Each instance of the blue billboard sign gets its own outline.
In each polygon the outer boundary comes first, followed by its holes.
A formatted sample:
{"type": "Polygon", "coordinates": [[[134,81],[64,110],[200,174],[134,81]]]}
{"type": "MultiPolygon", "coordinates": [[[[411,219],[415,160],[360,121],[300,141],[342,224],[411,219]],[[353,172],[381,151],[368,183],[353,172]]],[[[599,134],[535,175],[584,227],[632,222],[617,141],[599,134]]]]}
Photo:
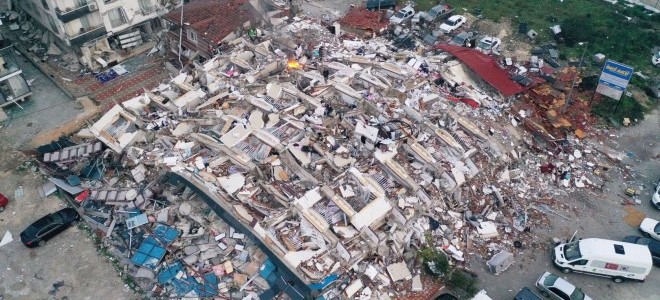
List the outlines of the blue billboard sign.
{"type": "Polygon", "coordinates": [[[631,67],[608,59],[603,68],[596,91],[601,94],[612,98],[619,101],[628,84],[633,74],[634,69],[631,67]]]}

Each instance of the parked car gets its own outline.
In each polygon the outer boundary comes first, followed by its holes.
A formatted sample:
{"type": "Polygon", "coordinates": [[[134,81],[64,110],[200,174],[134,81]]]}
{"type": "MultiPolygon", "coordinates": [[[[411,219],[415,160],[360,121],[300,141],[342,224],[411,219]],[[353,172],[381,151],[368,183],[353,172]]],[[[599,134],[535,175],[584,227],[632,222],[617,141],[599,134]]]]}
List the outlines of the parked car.
{"type": "Polygon", "coordinates": [[[656,240],[660,240],[660,223],[656,220],[649,218],[645,218],[641,223],[639,227],[640,232],[641,231],[643,236],[652,238],[656,240]]]}
{"type": "Polygon", "coordinates": [[[6,206],[8,205],[9,201],[9,199],[1,193],[0,194],[0,212],[4,211],[6,206]]]}
{"type": "Polygon", "coordinates": [[[422,21],[429,23],[437,22],[438,20],[442,20],[445,16],[449,15],[454,9],[448,4],[438,4],[430,9],[426,12],[421,12],[417,13],[413,19],[413,23],[416,23],[422,21]]]}
{"type": "Polygon", "coordinates": [[[581,289],[576,287],[572,284],[556,275],[549,272],[546,272],[540,276],[536,283],[536,286],[542,295],[557,300],[592,300],[592,298],[584,294],[584,293],[581,289]]]}
{"type": "Polygon", "coordinates": [[[656,186],[655,191],[653,194],[651,198],[651,201],[655,208],[660,209],[660,180],[659,180],[656,186]]]}
{"type": "Polygon", "coordinates": [[[371,11],[374,11],[380,9],[392,9],[394,8],[396,4],[396,0],[368,0],[366,4],[366,8],[371,11]]]}
{"type": "Polygon", "coordinates": [[[53,213],[49,214],[41,218],[33,223],[20,233],[21,240],[26,246],[31,247],[41,246],[45,244],[45,242],[56,235],[79,221],[80,217],[76,210],[72,208],[65,208],[53,213]]]}
{"type": "Polygon", "coordinates": [[[450,33],[461,26],[466,22],[466,17],[465,17],[461,15],[456,15],[449,17],[442,25],[441,23],[440,29],[443,33],[448,34],[450,33]]]}
{"type": "Polygon", "coordinates": [[[653,239],[635,236],[627,236],[622,240],[625,242],[637,244],[644,245],[648,247],[651,253],[653,262],[654,265],[660,267],[660,241],[653,240],[653,239]]]}
{"type": "Polygon", "coordinates": [[[542,298],[533,292],[528,288],[527,287],[523,287],[516,295],[513,300],[542,300],[542,298]]]}
{"type": "Polygon", "coordinates": [[[501,40],[498,38],[490,36],[486,36],[481,39],[477,45],[477,49],[485,53],[497,52],[498,48],[501,44],[501,40]]]}
{"type": "Polygon", "coordinates": [[[433,7],[427,12],[422,16],[425,22],[427,22],[432,23],[442,19],[443,17],[448,15],[449,14],[453,11],[453,9],[450,5],[446,4],[440,4],[433,7]]]}
{"type": "Polygon", "coordinates": [[[410,6],[406,6],[393,15],[389,20],[391,24],[400,24],[411,18],[412,18],[415,13],[415,10],[410,6]]]}
{"type": "Polygon", "coordinates": [[[449,41],[450,46],[451,45],[466,46],[468,43],[472,38],[474,34],[471,32],[461,32],[449,41]]]}

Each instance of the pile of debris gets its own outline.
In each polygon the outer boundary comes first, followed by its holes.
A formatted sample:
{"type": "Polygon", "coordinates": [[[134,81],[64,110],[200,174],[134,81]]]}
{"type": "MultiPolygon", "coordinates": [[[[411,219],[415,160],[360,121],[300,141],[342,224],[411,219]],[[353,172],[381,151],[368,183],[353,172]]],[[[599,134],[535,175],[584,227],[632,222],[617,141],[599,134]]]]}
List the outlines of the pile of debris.
{"type": "Polygon", "coordinates": [[[439,286],[422,286],[422,268],[416,254],[431,238],[438,250],[446,253],[453,265],[470,259],[498,255],[491,263],[496,274],[504,270],[520,248],[544,242],[528,232],[547,223],[546,213],[562,216],[567,207],[553,199],[575,188],[598,187],[607,168],[603,149],[596,149],[571,136],[562,144],[542,141],[535,130],[523,131],[518,125],[535,128],[527,111],[514,111],[503,97],[485,87],[446,52],[390,51],[391,42],[378,37],[367,42],[342,39],[311,19],[295,19],[263,33],[257,45],[242,36],[231,43],[230,49],[205,62],[192,64],[190,69],[142,95],[112,107],[99,120],[73,137],[76,143],[41,150],[44,169],[52,176],[52,182],[74,196],[87,221],[105,237],[105,242],[153,295],[208,297],[228,292],[236,299],[254,299],[283,292],[293,299],[317,297],[403,298],[417,292],[438,290],[439,286]]]}

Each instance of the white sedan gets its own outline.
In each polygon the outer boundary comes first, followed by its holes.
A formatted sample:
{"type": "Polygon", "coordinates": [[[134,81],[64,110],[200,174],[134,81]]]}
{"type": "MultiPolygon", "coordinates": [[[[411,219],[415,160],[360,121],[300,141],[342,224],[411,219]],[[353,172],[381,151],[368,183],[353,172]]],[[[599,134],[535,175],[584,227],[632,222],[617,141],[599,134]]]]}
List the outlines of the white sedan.
{"type": "Polygon", "coordinates": [[[546,272],[537,280],[536,285],[539,291],[546,297],[557,300],[592,300],[592,298],[584,294],[582,290],[576,287],[572,284],[556,275],[546,272]]]}
{"type": "Polygon", "coordinates": [[[501,44],[501,40],[498,38],[490,36],[485,36],[487,37],[482,38],[477,45],[477,49],[487,54],[493,52],[497,54],[498,48],[501,44]]]}
{"type": "Polygon", "coordinates": [[[393,15],[389,20],[391,24],[400,24],[409,19],[412,18],[415,13],[415,10],[410,6],[406,6],[393,15]]]}
{"type": "Polygon", "coordinates": [[[440,29],[443,33],[448,34],[450,33],[461,26],[466,22],[466,17],[465,17],[461,15],[455,15],[448,18],[442,25],[441,23],[440,29]]]}
{"type": "Polygon", "coordinates": [[[660,209],[660,180],[659,180],[656,186],[656,188],[654,193],[652,196],[651,201],[654,206],[658,209],[660,209]]]}
{"type": "Polygon", "coordinates": [[[639,229],[645,237],[649,237],[658,240],[660,240],[660,223],[656,220],[649,218],[645,218],[641,223],[639,227],[639,229]]]}

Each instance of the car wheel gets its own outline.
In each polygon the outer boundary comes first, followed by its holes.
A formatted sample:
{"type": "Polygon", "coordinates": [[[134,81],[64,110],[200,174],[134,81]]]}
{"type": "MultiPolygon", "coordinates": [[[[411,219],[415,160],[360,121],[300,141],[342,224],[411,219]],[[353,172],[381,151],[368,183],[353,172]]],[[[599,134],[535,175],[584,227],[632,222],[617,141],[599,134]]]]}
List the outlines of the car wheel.
{"type": "Polygon", "coordinates": [[[0,212],[3,212],[5,209],[4,205],[3,207],[0,207],[0,212]]]}
{"type": "Polygon", "coordinates": [[[45,240],[41,240],[38,242],[38,246],[42,247],[43,246],[47,243],[46,242],[45,240]]]}
{"type": "Polygon", "coordinates": [[[615,277],[611,280],[613,280],[613,282],[618,283],[620,283],[624,281],[624,279],[620,277],[615,277]]]}
{"type": "Polygon", "coordinates": [[[545,297],[549,297],[549,294],[545,291],[541,291],[541,294],[545,297]]]}
{"type": "Polygon", "coordinates": [[[650,234],[646,232],[642,232],[642,235],[647,238],[650,238],[650,234]]]}
{"type": "Polygon", "coordinates": [[[572,270],[568,268],[563,268],[561,269],[562,273],[566,274],[571,273],[572,270]]]}

